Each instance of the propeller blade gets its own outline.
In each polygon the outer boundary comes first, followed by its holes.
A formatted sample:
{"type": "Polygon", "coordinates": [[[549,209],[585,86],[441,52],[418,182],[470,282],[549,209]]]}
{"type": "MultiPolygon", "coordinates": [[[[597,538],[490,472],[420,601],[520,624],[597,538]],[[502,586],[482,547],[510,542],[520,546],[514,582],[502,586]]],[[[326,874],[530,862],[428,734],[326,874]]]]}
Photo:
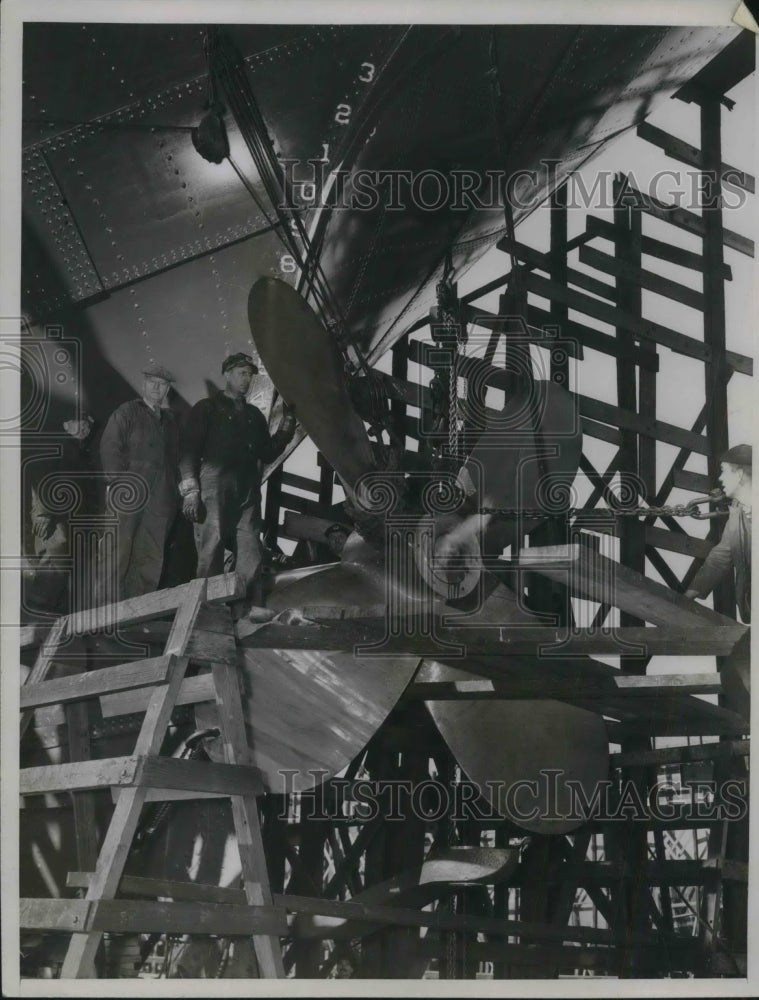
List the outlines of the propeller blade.
{"type": "Polygon", "coordinates": [[[296,418],[351,492],[360,477],[375,467],[373,450],[363,422],[353,407],[348,392],[343,364],[335,343],[314,312],[298,292],[282,280],[266,277],[256,281],[249,294],[248,313],[251,333],[263,364],[282,397],[295,407],[296,418]]]}

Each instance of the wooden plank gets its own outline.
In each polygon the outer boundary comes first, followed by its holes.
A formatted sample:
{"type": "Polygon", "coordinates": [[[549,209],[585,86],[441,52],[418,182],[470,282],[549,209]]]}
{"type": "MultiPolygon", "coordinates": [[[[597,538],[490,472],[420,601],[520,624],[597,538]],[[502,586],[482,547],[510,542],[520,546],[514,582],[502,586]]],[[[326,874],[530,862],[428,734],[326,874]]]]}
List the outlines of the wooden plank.
{"type": "Polygon", "coordinates": [[[656,548],[679,553],[702,559],[706,557],[713,546],[708,540],[693,537],[684,533],[670,531],[663,528],[646,525],[645,530],[645,536],[646,544],[656,548]]]}
{"type": "Polygon", "coordinates": [[[209,581],[203,580],[196,580],[189,584],[182,602],[178,607],[164,650],[164,656],[172,655],[181,656],[185,654],[191,632],[201,609],[201,605],[206,599],[209,581]]]}
{"type": "Polygon", "coordinates": [[[611,695],[620,695],[633,698],[648,697],[654,694],[660,697],[720,693],[722,676],[718,673],[696,674],[624,675],[606,678],[578,677],[575,682],[557,680],[552,678],[526,677],[516,678],[512,681],[495,682],[487,679],[452,681],[413,681],[404,693],[404,700],[426,699],[439,700],[470,700],[502,698],[514,699],[553,698],[560,700],[580,697],[584,700],[604,699],[611,695]]]}
{"type": "MultiPolygon", "coordinates": [[[[155,790],[179,790],[191,792],[212,792],[218,795],[262,794],[264,789],[259,769],[250,766],[230,765],[176,758],[124,756],[21,769],[19,790],[21,795],[34,795],[50,792],[76,791],[110,786],[127,787],[146,786],[155,790]]],[[[153,800],[163,800],[163,794],[154,794],[153,800]]]]}
{"type": "MultiPolygon", "coordinates": [[[[237,656],[234,638],[203,627],[198,623],[192,631],[185,653],[193,663],[209,666],[215,662],[223,662],[236,663],[237,656]]],[[[172,625],[169,621],[158,620],[136,626],[124,626],[119,629],[119,639],[129,643],[164,646],[172,625]]],[[[100,637],[96,637],[94,643],[100,643],[100,637]]]]}
{"type": "MultiPolygon", "coordinates": [[[[403,926],[414,926],[442,930],[470,931],[495,936],[519,935],[523,940],[546,941],[572,941],[610,945],[627,943],[654,944],[661,940],[655,935],[618,932],[600,928],[578,926],[557,928],[548,924],[475,915],[452,915],[440,910],[428,911],[348,901],[337,901],[286,894],[275,898],[275,903],[280,903],[289,912],[319,915],[352,921],[403,926]]],[[[328,939],[336,932],[332,927],[326,925],[320,937],[328,939]]]]}
{"type": "MultiPolygon", "coordinates": [[[[581,353],[573,349],[572,341],[576,341],[581,345],[612,356],[629,355],[635,362],[643,367],[658,371],[658,360],[651,353],[638,347],[626,348],[620,345],[614,336],[572,320],[566,320],[561,326],[561,339],[569,341],[570,356],[581,353]]],[[[550,312],[529,303],[527,311],[528,331],[542,331],[540,336],[529,335],[528,339],[540,346],[546,346],[546,340],[542,333],[544,327],[555,325],[550,312]]],[[[409,357],[413,361],[431,368],[429,354],[440,349],[426,342],[414,341],[409,344],[409,357]]],[[[492,366],[492,376],[488,373],[488,384],[508,390],[512,383],[513,376],[501,369],[492,366]]],[[[463,377],[473,377],[474,367],[486,363],[476,358],[459,358],[460,371],[463,377]]],[[[428,399],[428,394],[421,397],[411,395],[405,400],[412,405],[420,405],[419,398],[428,399]]]]}
{"type": "MultiPolygon", "coordinates": [[[[648,213],[659,219],[698,236],[704,237],[706,227],[705,218],[708,218],[709,212],[704,213],[703,217],[684,208],[663,202],[633,188],[629,187],[631,199],[635,198],[635,203],[648,213]]],[[[722,244],[740,253],[753,258],[754,254],[754,241],[727,229],[723,229],[722,244]]]]}
{"type": "MultiPolygon", "coordinates": [[[[33,667],[26,679],[25,685],[37,685],[46,679],[58,650],[60,643],[71,634],[69,630],[69,618],[61,617],[55,622],[39,650],[33,667]]],[[[23,737],[32,718],[31,710],[21,711],[20,724],[20,737],[23,737]]]]}
{"type": "MultiPolygon", "coordinates": [[[[77,861],[80,867],[87,868],[94,866],[97,858],[97,828],[94,796],[88,793],[79,793],[72,796],[77,861]]],[[[66,704],[65,711],[69,762],[88,760],[92,757],[88,707],[85,702],[66,704]]]]}
{"type": "MultiPolygon", "coordinates": [[[[703,271],[703,258],[701,254],[685,250],[678,246],[649,237],[643,236],[641,245],[643,254],[664,260],[690,270],[703,271]]],[[[595,216],[589,215],[586,218],[586,231],[591,238],[599,237],[615,242],[614,224],[595,216]]],[[[730,267],[724,264],[720,272],[723,280],[732,280],[732,275],[730,267]]]]}
{"type": "MultiPolygon", "coordinates": [[[[703,155],[700,149],[654,126],[649,121],[643,121],[637,128],[636,132],[637,136],[659,147],[670,157],[699,168],[703,168],[703,155]]],[[[755,193],[755,177],[722,161],[720,169],[723,180],[751,194],[755,193]],[[725,174],[729,175],[726,179],[725,174]]]]}
{"type": "Polygon", "coordinates": [[[640,318],[585,294],[563,287],[534,273],[526,273],[523,280],[529,291],[551,300],[555,299],[565,302],[569,307],[599,320],[624,329],[638,337],[669,348],[677,353],[703,360],[709,356],[709,350],[701,341],[649,320],[640,318]]]}
{"type": "MultiPolygon", "coordinates": [[[[118,603],[100,608],[87,609],[69,616],[69,631],[71,635],[82,635],[97,631],[106,626],[136,624],[167,615],[183,605],[197,580],[183,585],[128,599],[118,603]]],[[[243,583],[236,574],[230,573],[208,578],[206,599],[209,603],[226,602],[243,595],[243,583]]]]}
{"type": "Polygon", "coordinates": [[[176,758],[148,757],[142,759],[142,765],[136,779],[139,784],[155,789],[178,790],[193,792],[212,792],[225,795],[244,795],[257,796],[263,794],[264,790],[260,770],[247,764],[217,763],[176,758]]]}
{"type": "MultiPolygon", "coordinates": [[[[153,756],[158,753],[188,664],[187,658],[181,655],[187,644],[188,638],[207,593],[207,580],[195,580],[183,588],[183,602],[176,614],[164,654],[177,653],[170,666],[168,683],[155,689],[151,698],[135,748],[135,756],[153,756]]],[[[107,899],[114,896],[123,871],[145,798],[145,786],[125,789],[116,804],[102,845],[95,876],[87,892],[86,901],[107,899]]],[[[90,974],[101,937],[100,933],[74,934],[61,969],[61,978],[78,978],[90,974]]],[[[150,600],[142,604],[142,613],[150,614],[150,600]]]]}
{"type": "Polygon", "coordinates": [[[123,756],[57,765],[49,765],[21,769],[19,773],[19,794],[24,795],[34,795],[49,792],[82,790],[114,785],[129,785],[134,783],[138,770],[140,761],[138,756],[123,756]]]}
{"type": "Polygon", "coordinates": [[[233,936],[288,933],[283,910],[270,906],[258,906],[221,903],[158,902],[106,899],[102,900],[32,899],[20,899],[19,919],[22,929],[53,930],[57,932],[78,932],[77,936],[98,937],[105,931],[117,933],[146,933],[203,934],[233,936]]]}
{"type": "Polygon", "coordinates": [[[698,745],[664,748],[654,750],[625,752],[612,754],[610,759],[613,766],[638,766],[678,764],[709,760],[726,759],[736,756],[748,756],[750,752],[750,742],[746,740],[716,742],[698,745]]]}
{"type": "MultiPolygon", "coordinates": [[[[242,869],[243,884],[247,901],[252,906],[273,905],[256,799],[252,794],[232,797],[232,811],[242,869]]],[[[219,664],[212,667],[217,707],[222,733],[225,761],[229,764],[249,765],[252,761],[242,708],[239,675],[235,669],[226,664],[219,664]]],[[[254,937],[254,948],[262,977],[283,978],[285,974],[280,944],[276,936],[258,935],[254,937]]]]}
{"type": "Polygon", "coordinates": [[[352,653],[357,645],[384,643],[383,654],[440,657],[446,653],[441,643],[455,644],[469,655],[496,657],[552,651],[556,655],[618,655],[631,645],[642,645],[648,655],[728,655],[745,630],[742,625],[687,627],[661,626],[653,628],[625,627],[602,633],[591,630],[566,631],[560,628],[541,626],[512,626],[456,629],[437,627],[433,636],[412,633],[402,636],[388,635],[385,621],[346,621],[333,623],[329,628],[267,624],[245,639],[243,643],[246,649],[335,650],[352,653]]]}
{"type": "Polygon", "coordinates": [[[619,430],[608,425],[583,416],[580,421],[583,434],[601,440],[603,440],[616,446],[620,446],[622,439],[622,435],[619,430]]]}
{"type": "MultiPolygon", "coordinates": [[[[556,280],[558,276],[552,275],[555,265],[555,261],[551,254],[545,254],[531,248],[520,242],[511,240],[508,236],[504,236],[496,244],[498,249],[512,254],[532,268],[544,271],[556,280]]],[[[566,268],[565,281],[614,302],[616,301],[617,295],[615,286],[594,278],[576,269],[566,268]]]]}
{"type": "Polygon", "coordinates": [[[749,376],[753,376],[753,359],[747,356],[729,350],[725,350],[725,358],[726,362],[731,369],[735,371],[749,376]]]}
{"type": "Polygon", "coordinates": [[[581,395],[577,395],[581,415],[627,430],[632,430],[638,433],[675,446],[685,448],[692,452],[707,455],[711,452],[708,439],[704,436],[655,419],[653,415],[647,416],[581,395]]]}
{"type": "Polygon", "coordinates": [[[642,714],[639,722],[625,721],[618,723],[618,735],[614,739],[614,743],[643,736],[647,739],[657,737],[692,737],[715,736],[738,737],[749,733],[749,723],[742,717],[734,713],[732,719],[712,717],[705,714],[702,718],[689,719],[682,716],[674,717],[647,717],[642,714]]]}
{"type": "Polygon", "coordinates": [[[31,685],[21,686],[20,703],[22,709],[51,705],[95,697],[102,694],[123,691],[163,682],[166,678],[170,662],[166,656],[128,663],[31,685]]]}
{"type": "MultiPolygon", "coordinates": [[[[185,881],[149,878],[138,876],[124,875],[119,884],[119,892],[126,895],[134,895],[146,897],[165,897],[177,902],[224,903],[247,905],[244,890],[185,881]]],[[[67,876],[66,886],[70,888],[88,888],[93,875],[91,871],[70,871],[67,876]]]]}
{"type": "Polygon", "coordinates": [[[707,475],[688,471],[683,469],[675,469],[673,478],[675,487],[689,491],[701,495],[707,495],[714,486],[707,475]]]}
{"type": "Polygon", "coordinates": [[[315,500],[311,500],[282,489],[280,497],[280,507],[286,509],[292,510],[318,518],[325,518],[329,516],[329,509],[324,507],[315,500]]]}
{"type": "Polygon", "coordinates": [[[661,862],[657,860],[648,861],[642,871],[624,860],[583,861],[573,865],[560,866],[557,870],[539,872],[529,870],[523,865],[518,868],[511,879],[511,885],[523,887],[534,881],[557,883],[578,880],[583,883],[608,886],[623,878],[630,878],[640,875],[649,885],[668,886],[672,885],[689,886],[703,885],[709,876],[710,869],[719,869],[724,873],[729,871],[732,880],[741,881],[745,879],[747,866],[715,858],[706,860],[684,860],[672,859],[661,862]]]}
{"type": "MultiPolygon", "coordinates": [[[[659,363],[657,356],[649,349],[621,344],[616,337],[580,323],[574,319],[564,319],[560,325],[561,337],[570,340],[577,340],[583,346],[614,357],[625,357],[645,370],[658,371],[659,363]]],[[[533,326],[541,328],[552,324],[551,313],[529,303],[527,310],[528,322],[533,326]]]]}
{"type": "Polygon", "coordinates": [[[636,284],[641,288],[651,291],[697,310],[704,310],[704,298],[702,293],[665,277],[632,265],[588,246],[582,246],[580,250],[580,261],[603,272],[636,284]]]}
{"type": "MultiPolygon", "coordinates": [[[[135,690],[104,696],[100,700],[101,711],[104,718],[131,714],[145,711],[150,700],[152,690],[148,688],[141,688],[135,690]]],[[[213,680],[211,674],[202,674],[197,676],[183,679],[175,705],[195,704],[214,700],[213,680]]]]}
{"type": "Polygon", "coordinates": [[[289,472],[283,470],[282,477],[282,485],[294,487],[318,495],[320,487],[319,481],[310,479],[306,477],[289,472]]]}

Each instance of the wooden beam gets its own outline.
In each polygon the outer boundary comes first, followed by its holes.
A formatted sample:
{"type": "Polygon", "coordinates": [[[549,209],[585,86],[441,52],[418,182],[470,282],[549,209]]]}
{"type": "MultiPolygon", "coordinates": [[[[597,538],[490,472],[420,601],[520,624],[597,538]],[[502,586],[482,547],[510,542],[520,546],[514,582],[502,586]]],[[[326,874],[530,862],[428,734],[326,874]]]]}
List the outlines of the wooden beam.
{"type": "MultiPolygon", "coordinates": [[[[350,921],[407,926],[427,927],[442,930],[473,931],[495,936],[509,936],[518,935],[525,940],[546,941],[577,941],[582,943],[621,944],[632,941],[644,945],[657,944],[660,940],[656,935],[618,933],[605,929],[589,927],[555,927],[542,923],[469,915],[452,915],[440,910],[424,911],[381,905],[366,904],[350,901],[334,901],[286,894],[274,897],[275,904],[282,906],[289,912],[335,917],[350,921]]],[[[335,932],[332,928],[326,926],[321,936],[329,940],[335,932]]]]}
{"type": "MultiPolygon", "coordinates": [[[[703,271],[703,258],[701,254],[691,252],[669,243],[658,240],[651,237],[643,236],[641,246],[643,254],[667,261],[690,270],[703,271]]],[[[599,237],[614,242],[614,224],[595,216],[589,215],[586,218],[586,230],[591,238],[599,237]]],[[[732,274],[730,268],[724,264],[720,272],[724,280],[732,280],[732,274]]]]}
{"type": "MultiPolygon", "coordinates": [[[[643,210],[659,219],[700,237],[704,238],[706,230],[706,220],[709,215],[709,211],[705,212],[703,217],[684,208],[663,202],[633,188],[629,187],[631,197],[643,210]]],[[[754,257],[754,241],[727,229],[722,230],[722,243],[729,248],[749,257],[754,257]]],[[[708,145],[704,146],[708,150],[708,145]]]]}
{"type": "Polygon", "coordinates": [[[581,698],[585,700],[604,699],[614,694],[632,698],[649,697],[654,694],[660,697],[718,693],[721,689],[721,676],[717,672],[703,674],[623,675],[607,679],[580,677],[574,682],[564,682],[550,678],[519,678],[512,681],[497,682],[486,679],[432,682],[412,682],[403,694],[404,700],[479,700],[552,698],[558,700],[581,698]]]}
{"type": "MultiPolygon", "coordinates": [[[[68,617],[61,617],[55,622],[43,641],[36,658],[35,663],[27,677],[25,684],[32,686],[44,682],[52,666],[54,659],[58,652],[60,643],[69,635],[69,621],[68,617]]],[[[32,719],[32,713],[29,709],[21,712],[20,727],[20,737],[23,737],[32,719]]]]}
{"type": "Polygon", "coordinates": [[[318,495],[320,489],[320,485],[319,481],[310,479],[287,471],[283,471],[282,476],[282,485],[294,487],[318,495]]]}
{"type": "Polygon", "coordinates": [[[200,934],[228,936],[259,935],[282,935],[288,932],[283,910],[271,906],[238,905],[225,903],[154,902],[118,899],[86,900],[58,899],[25,899],[20,899],[19,922],[22,929],[80,933],[85,932],[200,934]]]}
{"type": "MultiPolygon", "coordinates": [[[[614,357],[627,357],[634,363],[647,370],[658,371],[659,365],[658,358],[649,350],[645,350],[638,346],[621,344],[616,337],[580,323],[575,319],[564,319],[560,325],[561,337],[571,341],[576,340],[583,346],[614,357]]],[[[527,313],[529,325],[541,328],[551,325],[553,321],[550,313],[532,304],[528,304],[527,313]]]]}
{"type": "MultiPolygon", "coordinates": [[[[198,613],[207,596],[209,580],[194,580],[183,588],[182,603],[176,610],[172,627],[164,649],[164,655],[174,654],[167,683],[154,689],[134,750],[134,756],[152,756],[158,753],[162,744],[180,686],[188,665],[188,659],[184,654],[198,613]]],[[[87,892],[86,903],[114,897],[145,800],[145,787],[130,787],[123,790],[111,816],[110,822],[102,844],[95,876],[87,892]]],[[[95,958],[102,936],[99,932],[73,934],[61,970],[61,978],[78,978],[91,975],[95,958]]]]}
{"type": "Polygon", "coordinates": [[[587,417],[582,416],[580,420],[582,431],[584,435],[608,442],[618,447],[621,443],[622,435],[619,430],[603,423],[600,423],[587,417]]]}
{"type": "Polygon", "coordinates": [[[590,630],[572,630],[542,626],[502,626],[455,628],[438,627],[431,636],[414,632],[412,620],[402,636],[389,635],[385,620],[352,620],[330,623],[329,629],[316,626],[289,626],[276,623],[266,624],[241,642],[247,649],[277,649],[338,650],[354,653],[357,645],[366,647],[383,643],[383,654],[398,653],[444,658],[451,646],[457,646],[469,656],[498,657],[523,654],[542,655],[619,655],[635,646],[642,646],[647,655],[729,655],[746,628],[739,624],[720,626],[706,624],[700,627],[681,626],[625,627],[600,633],[590,630]]]}
{"type": "Polygon", "coordinates": [[[707,475],[688,471],[683,469],[675,469],[673,478],[675,487],[682,489],[698,494],[707,495],[712,488],[713,485],[707,475]]]}
{"type": "Polygon", "coordinates": [[[96,697],[102,694],[117,692],[161,683],[165,681],[171,662],[169,657],[162,656],[123,664],[30,685],[22,686],[20,694],[20,707],[24,709],[69,702],[96,697]]]}
{"type": "MultiPolygon", "coordinates": [[[[555,258],[550,254],[542,253],[504,235],[496,244],[498,249],[512,254],[532,268],[543,271],[552,276],[553,280],[560,280],[555,273],[555,258]]],[[[595,279],[583,272],[567,267],[564,282],[584,289],[609,300],[615,303],[617,296],[616,289],[614,285],[595,279]]]]}
{"type": "Polygon", "coordinates": [[[82,761],[68,764],[48,765],[20,769],[19,794],[28,795],[99,788],[107,786],[136,787],[204,792],[208,791],[226,795],[263,794],[263,784],[260,771],[254,767],[212,763],[187,759],[140,756],[135,755],[82,761]]]}
{"type": "Polygon", "coordinates": [[[635,266],[588,246],[583,246],[580,250],[580,261],[603,272],[626,280],[648,290],[697,310],[704,310],[704,298],[702,293],[662,276],[635,266]]]}
{"type": "MultiPolygon", "coordinates": [[[[128,599],[112,605],[84,610],[69,616],[69,635],[85,635],[108,626],[133,625],[170,614],[182,605],[196,581],[183,585],[128,599]]],[[[227,602],[243,595],[243,583],[236,574],[230,573],[207,578],[207,603],[227,602]]]]}
{"type": "MultiPolygon", "coordinates": [[[[246,899],[244,891],[240,888],[228,888],[207,884],[203,884],[187,881],[163,879],[124,875],[119,884],[119,892],[126,895],[134,895],[147,898],[156,897],[168,898],[176,902],[223,903],[245,905],[246,899]]],[[[70,871],[67,876],[66,886],[70,888],[88,888],[93,873],[88,871],[70,871]]]]}
{"type": "Polygon", "coordinates": [[[724,741],[698,745],[664,748],[654,750],[623,752],[610,755],[611,766],[637,766],[678,764],[709,760],[728,759],[735,756],[749,756],[750,744],[748,740],[724,741]]]}
{"type": "Polygon", "coordinates": [[[645,530],[646,544],[658,548],[691,556],[702,559],[706,557],[713,546],[709,541],[691,536],[680,532],[675,532],[662,528],[646,525],[645,530]]]}
{"type": "MultiPolygon", "coordinates": [[[[637,136],[659,147],[670,157],[703,170],[704,156],[700,149],[654,126],[649,121],[644,121],[637,128],[636,132],[637,136]]],[[[752,175],[738,169],[722,161],[720,169],[723,180],[751,194],[755,194],[755,179],[752,175]]]]}
{"type": "Polygon", "coordinates": [[[328,518],[330,514],[329,508],[325,508],[318,501],[299,496],[283,489],[280,494],[280,509],[288,509],[319,518],[328,518]]]}
{"type": "Polygon", "coordinates": [[[644,415],[579,394],[578,398],[581,415],[600,421],[625,430],[630,430],[654,439],[701,454],[708,455],[710,448],[708,439],[701,435],[655,419],[654,415],[644,415]]]}
{"type": "Polygon", "coordinates": [[[643,319],[592,297],[561,286],[534,273],[526,273],[523,279],[528,290],[550,300],[556,299],[566,303],[569,307],[599,320],[624,329],[635,336],[668,348],[675,352],[704,361],[709,355],[709,350],[701,341],[649,320],[643,319]]]}

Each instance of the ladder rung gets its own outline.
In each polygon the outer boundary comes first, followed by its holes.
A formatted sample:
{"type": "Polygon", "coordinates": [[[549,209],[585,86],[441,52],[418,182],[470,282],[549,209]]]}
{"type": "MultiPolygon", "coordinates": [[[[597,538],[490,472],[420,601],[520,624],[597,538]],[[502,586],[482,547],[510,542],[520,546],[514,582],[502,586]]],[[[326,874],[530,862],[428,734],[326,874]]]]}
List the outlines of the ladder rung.
{"type": "MultiPolygon", "coordinates": [[[[71,614],[68,619],[69,635],[89,634],[104,628],[119,625],[135,624],[168,614],[182,607],[196,581],[187,584],[127,599],[120,602],[71,614]]],[[[209,603],[228,601],[244,595],[244,586],[241,579],[236,573],[218,575],[205,581],[207,586],[204,600],[209,603]]]]}
{"type": "MultiPolygon", "coordinates": [[[[137,689],[102,696],[100,704],[103,717],[107,718],[115,716],[144,712],[149,701],[151,693],[150,689],[137,689]]],[[[177,706],[215,700],[215,695],[212,674],[202,674],[197,676],[184,679],[175,702],[177,706]]]]}
{"type": "Polygon", "coordinates": [[[122,664],[75,675],[23,686],[20,692],[20,709],[27,709],[74,701],[165,682],[172,659],[169,655],[122,664]]]}
{"type": "Polygon", "coordinates": [[[259,769],[245,765],[232,765],[182,759],[144,756],[124,756],[56,765],[49,765],[22,769],[20,773],[20,795],[34,795],[48,792],[77,791],[111,786],[126,787],[148,787],[154,790],[154,798],[160,798],[160,789],[219,793],[229,795],[260,795],[265,790],[259,769]]]}
{"type": "MultiPolygon", "coordinates": [[[[124,875],[119,884],[119,891],[124,894],[147,897],[168,897],[175,901],[229,903],[244,905],[246,901],[245,891],[241,888],[232,888],[177,880],[148,878],[139,876],[124,875]]],[[[76,871],[68,871],[66,884],[68,888],[88,888],[92,877],[92,872],[76,871]]]]}
{"type": "Polygon", "coordinates": [[[47,900],[23,898],[20,902],[19,923],[21,928],[67,932],[95,932],[203,934],[226,936],[261,935],[284,935],[288,931],[285,909],[272,906],[260,906],[217,903],[161,902],[116,899],[88,900],[55,899],[47,900]]]}

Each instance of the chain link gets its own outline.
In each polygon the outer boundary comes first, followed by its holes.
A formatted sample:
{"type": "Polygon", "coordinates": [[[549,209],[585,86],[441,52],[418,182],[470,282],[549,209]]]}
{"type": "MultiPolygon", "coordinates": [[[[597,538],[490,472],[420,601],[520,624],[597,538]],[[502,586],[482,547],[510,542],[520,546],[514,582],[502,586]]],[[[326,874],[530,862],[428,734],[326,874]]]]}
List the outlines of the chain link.
{"type": "MultiPolygon", "coordinates": [[[[575,517],[579,514],[603,514],[615,517],[692,517],[696,519],[718,516],[728,516],[728,511],[720,511],[707,515],[698,510],[694,501],[687,504],[656,506],[640,506],[632,508],[569,508],[564,511],[556,511],[554,516],[575,517]]],[[[540,518],[551,516],[551,512],[543,508],[479,507],[475,513],[505,516],[507,517],[540,518]]]]}

